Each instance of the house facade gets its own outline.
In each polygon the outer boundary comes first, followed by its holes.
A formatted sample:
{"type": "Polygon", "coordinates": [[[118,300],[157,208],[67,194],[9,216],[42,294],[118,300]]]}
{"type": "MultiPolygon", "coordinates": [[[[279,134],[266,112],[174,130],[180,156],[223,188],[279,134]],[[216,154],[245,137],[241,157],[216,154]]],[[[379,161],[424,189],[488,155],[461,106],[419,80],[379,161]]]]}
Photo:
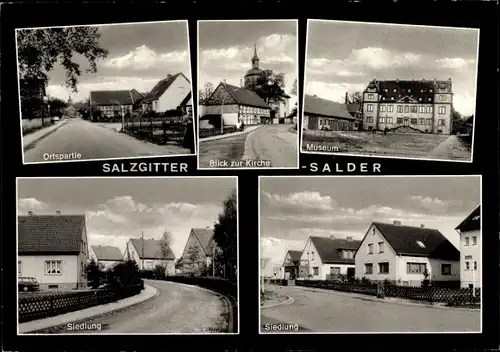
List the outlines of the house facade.
{"type": "Polygon", "coordinates": [[[110,246],[90,246],[89,254],[89,258],[100,264],[102,266],[103,270],[107,270],[113,267],[123,261],[123,255],[118,247],[110,246]]]}
{"type": "Polygon", "coordinates": [[[355,273],[355,269],[354,254],[360,242],[349,237],[342,239],[333,237],[320,237],[312,236],[308,238],[300,259],[300,265],[298,278],[317,280],[338,280],[344,278],[354,277],[355,273]]]}
{"type": "Polygon", "coordinates": [[[133,89],[131,90],[124,90],[92,91],[90,93],[91,118],[92,121],[96,121],[100,118],[109,119],[114,117],[116,113],[122,114],[132,113],[133,109],[141,102],[144,97],[137,90],[133,89]]]}
{"type": "Polygon", "coordinates": [[[127,243],[126,249],[124,255],[124,259],[133,260],[138,264],[140,270],[153,270],[155,267],[160,266],[164,267],[166,271],[166,275],[175,275],[175,261],[176,259],[174,254],[166,242],[164,241],[152,239],[131,238],[127,243]]]}
{"type": "Polygon", "coordinates": [[[348,110],[346,104],[339,103],[314,96],[305,94],[304,98],[303,129],[308,130],[351,131],[355,129],[356,118],[351,115],[348,110]]]}
{"type": "Polygon", "coordinates": [[[190,104],[191,96],[191,81],[182,73],[181,72],[174,74],[168,74],[164,79],[160,80],[142,100],[142,109],[144,110],[149,109],[156,112],[163,113],[169,110],[174,110],[180,107],[187,110],[192,109],[192,101],[190,104]]]}
{"type": "Polygon", "coordinates": [[[367,130],[396,130],[400,132],[418,132],[449,135],[451,131],[453,108],[453,95],[451,78],[447,81],[407,80],[390,80],[384,81],[373,79],[363,93],[363,120],[362,129],[367,130]]]}
{"type": "Polygon", "coordinates": [[[299,274],[300,266],[300,262],[302,254],[302,251],[293,250],[289,250],[286,254],[283,264],[284,278],[293,280],[297,278],[299,274]]]}
{"type": "Polygon", "coordinates": [[[476,288],[481,287],[482,276],[481,263],[482,244],[481,233],[481,207],[479,206],[467,216],[455,229],[460,234],[460,277],[461,287],[469,287],[476,288]]]}
{"type": "Polygon", "coordinates": [[[428,278],[431,282],[458,281],[460,276],[459,262],[460,254],[457,248],[441,234],[438,230],[422,227],[406,226],[397,221],[392,224],[374,222],[369,227],[355,255],[356,277],[360,279],[364,277],[374,282],[383,282],[387,280],[398,285],[420,286],[425,277],[424,272],[428,272],[428,278]]]}
{"type": "Polygon", "coordinates": [[[213,238],[214,234],[214,230],[211,228],[192,228],[181,257],[177,263],[177,267],[182,274],[198,273],[199,271],[207,268],[212,264],[212,260],[217,250],[216,244],[213,238]]]}
{"type": "Polygon", "coordinates": [[[18,216],[18,277],[33,277],[39,282],[41,290],[67,290],[84,288],[87,284],[85,270],[85,265],[89,257],[86,224],[84,215],[62,215],[58,213],[54,215],[35,215],[31,212],[26,216],[18,216]]]}

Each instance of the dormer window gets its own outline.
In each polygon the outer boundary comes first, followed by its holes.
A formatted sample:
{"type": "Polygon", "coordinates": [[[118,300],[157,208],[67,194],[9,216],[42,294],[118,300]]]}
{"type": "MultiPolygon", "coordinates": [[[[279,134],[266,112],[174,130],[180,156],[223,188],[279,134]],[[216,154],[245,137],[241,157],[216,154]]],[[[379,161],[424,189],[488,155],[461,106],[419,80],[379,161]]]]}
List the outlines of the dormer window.
{"type": "Polygon", "coordinates": [[[394,100],[394,97],[391,97],[391,100],[394,100]]]}
{"type": "Polygon", "coordinates": [[[419,241],[416,241],[417,245],[421,248],[426,248],[426,247],[423,242],[419,241]]]}
{"type": "Polygon", "coordinates": [[[385,92],[389,92],[388,91],[387,87],[386,89],[384,89],[385,92]]]}
{"type": "Polygon", "coordinates": [[[411,89],[408,89],[408,93],[411,93],[411,89]]]}
{"type": "Polygon", "coordinates": [[[422,98],[419,98],[419,101],[422,101],[422,98]]]}
{"type": "Polygon", "coordinates": [[[396,92],[396,89],[393,89],[393,92],[396,92]]]}
{"type": "Polygon", "coordinates": [[[424,92],[422,88],[421,91],[422,94],[424,92]]]}
{"type": "Polygon", "coordinates": [[[433,91],[431,88],[430,90],[431,94],[433,91]]]}

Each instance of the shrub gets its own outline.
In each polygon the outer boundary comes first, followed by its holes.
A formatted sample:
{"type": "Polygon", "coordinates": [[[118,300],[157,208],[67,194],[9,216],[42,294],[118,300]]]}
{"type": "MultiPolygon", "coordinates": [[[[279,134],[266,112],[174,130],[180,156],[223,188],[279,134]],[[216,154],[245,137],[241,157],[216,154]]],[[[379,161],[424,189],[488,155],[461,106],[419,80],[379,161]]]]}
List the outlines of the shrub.
{"type": "Polygon", "coordinates": [[[85,268],[85,272],[87,280],[88,286],[89,286],[94,289],[99,287],[103,278],[105,278],[105,274],[103,271],[103,267],[101,263],[96,262],[94,258],[93,258],[86,264],[85,268]]]}
{"type": "Polygon", "coordinates": [[[161,265],[156,265],[153,270],[152,275],[153,273],[153,278],[158,279],[164,279],[166,275],[166,270],[165,266],[161,265]]]}

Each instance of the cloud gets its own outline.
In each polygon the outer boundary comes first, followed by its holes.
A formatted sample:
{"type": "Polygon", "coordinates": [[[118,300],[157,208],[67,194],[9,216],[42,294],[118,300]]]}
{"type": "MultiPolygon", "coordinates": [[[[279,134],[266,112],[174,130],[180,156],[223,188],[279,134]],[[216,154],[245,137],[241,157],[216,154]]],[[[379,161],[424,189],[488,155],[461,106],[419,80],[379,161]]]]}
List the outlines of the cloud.
{"type": "Polygon", "coordinates": [[[32,211],[36,213],[38,211],[44,211],[48,209],[49,205],[46,203],[35,198],[23,198],[18,200],[18,211],[20,215],[25,214],[30,211],[32,211]]]}
{"type": "Polygon", "coordinates": [[[462,69],[470,65],[471,66],[475,66],[475,60],[471,59],[472,60],[468,60],[461,58],[442,58],[436,60],[436,64],[438,68],[441,68],[458,70],[462,69]]]}
{"type": "Polygon", "coordinates": [[[162,67],[167,68],[174,63],[183,63],[189,61],[188,51],[179,51],[164,53],[158,53],[144,45],[138,47],[123,56],[111,57],[104,62],[103,67],[112,68],[120,70],[126,69],[139,70],[148,70],[155,67],[162,67]]]}
{"type": "Polygon", "coordinates": [[[366,85],[364,84],[338,83],[327,83],[319,81],[312,80],[308,80],[305,89],[305,93],[309,95],[315,95],[321,98],[339,102],[343,103],[345,99],[345,92],[352,93],[362,91],[364,90],[366,85]]]}
{"type": "Polygon", "coordinates": [[[310,208],[327,210],[331,210],[335,205],[335,201],[329,196],[323,196],[318,192],[311,192],[307,191],[305,192],[301,192],[293,193],[286,195],[270,194],[272,193],[263,192],[263,196],[273,205],[280,207],[281,206],[289,206],[301,208],[310,208]]]}
{"type": "Polygon", "coordinates": [[[302,251],[305,245],[304,241],[288,240],[270,236],[272,237],[261,237],[260,242],[260,258],[270,258],[274,266],[282,265],[286,254],[288,250],[298,250],[302,251]]]}

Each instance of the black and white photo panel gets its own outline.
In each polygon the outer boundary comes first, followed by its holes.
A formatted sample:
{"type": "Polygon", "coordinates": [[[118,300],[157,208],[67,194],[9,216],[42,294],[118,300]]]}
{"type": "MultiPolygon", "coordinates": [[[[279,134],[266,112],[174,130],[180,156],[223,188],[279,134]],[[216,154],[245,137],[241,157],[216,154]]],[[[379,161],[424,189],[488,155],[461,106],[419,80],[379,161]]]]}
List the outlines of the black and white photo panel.
{"type": "Polygon", "coordinates": [[[479,38],[479,29],[423,26],[364,22],[349,22],[310,19],[308,23],[306,54],[301,149],[302,153],[464,162],[472,162],[474,139],[474,128],[479,38]]]}
{"type": "Polygon", "coordinates": [[[299,157],[298,146],[297,113],[298,39],[298,20],[229,20],[227,21],[198,21],[198,123],[199,159],[198,164],[200,169],[236,168],[241,169],[297,169],[299,157]]]}
{"type": "Polygon", "coordinates": [[[155,177],[17,178],[17,269],[18,335],[100,335],[169,335],[204,334],[217,335],[238,334],[239,323],[237,178],[230,176],[211,177],[155,177]]]}
{"type": "Polygon", "coordinates": [[[456,176],[264,176],[259,177],[260,285],[260,334],[364,333],[383,334],[416,333],[482,333],[482,246],[481,197],[482,177],[474,175],[456,176]]]}
{"type": "Polygon", "coordinates": [[[175,21],[36,28],[16,28],[16,40],[18,71],[19,104],[24,164],[76,161],[98,161],[102,160],[194,155],[196,150],[193,119],[191,71],[188,25],[186,20],[175,21]],[[55,43],[61,47],[59,51],[53,52],[45,50],[49,43],[55,43]]]}

